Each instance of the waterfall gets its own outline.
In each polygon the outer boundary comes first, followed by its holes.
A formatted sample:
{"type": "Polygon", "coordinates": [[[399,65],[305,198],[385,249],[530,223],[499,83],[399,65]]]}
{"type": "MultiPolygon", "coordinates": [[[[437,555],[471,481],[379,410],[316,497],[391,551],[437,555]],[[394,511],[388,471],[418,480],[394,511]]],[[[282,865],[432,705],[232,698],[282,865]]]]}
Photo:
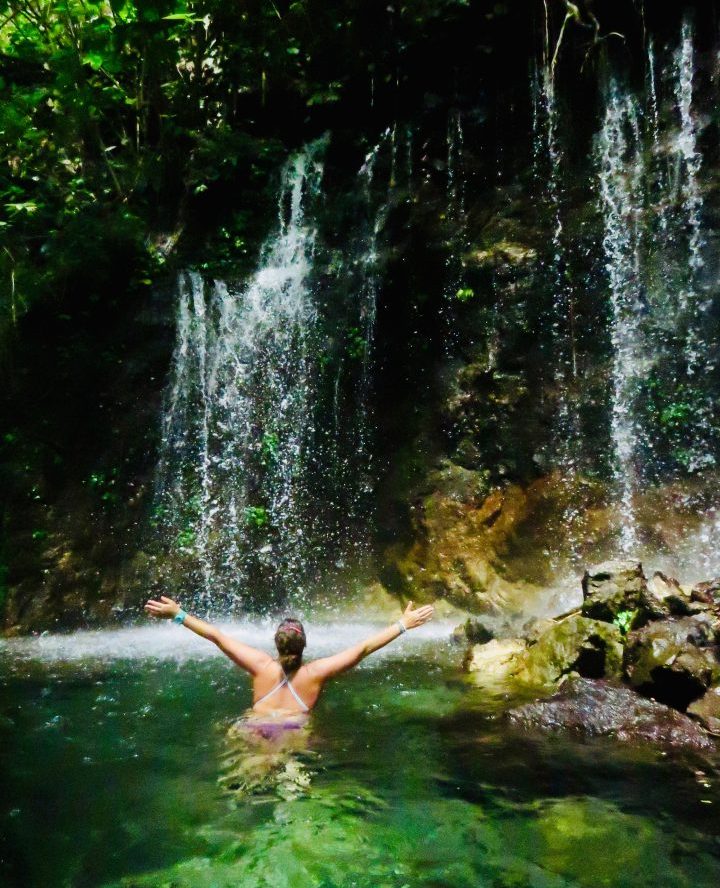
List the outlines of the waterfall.
{"type": "Polygon", "coordinates": [[[672,84],[672,114],[661,115],[654,47],[648,44],[648,86],[645,106],[614,79],[607,90],[605,116],[597,142],[596,157],[604,230],[602,244],[611,307],[612,383],[610,411],[614,477],[618,488],[621,526],[620,548],[628,555],[639,545],[634,502],[640,482],[662,477],[665,468],[658,454],[692,474],[715,464],[711,370],[711,300],[704,271],[706,242],[703,228],[702,157],[698,143],[698,123],[693,106],[695,73],[692,29],[686,19],[682,26],[680,39],[660,82],[672,84]],[[655,406],[649,408],[651,388],[655,406]]]}
{"type": "Polygon", "coordinates": [[[533,177],[543,195],[543,201],[550,219],[551,232],[548,277],[551,288],[548,325],[551,336],[552,361],[554,369],[554,386],[557,404],[552,433],[553,460],[557,466],[563,504],[561,518],[565,552],[557,549],[550,554],[556,572],[567,556],[573,564],[579,561],[582,535],[583,511],[578,496],[579,465],[583,451],[575,383],[578,371],[576,354],[574,309],[575,295],[568,277],[569,259],[564,239],[563,214],[566,197],[562,175],[564,153],[559,134],[559,116],[555,86],[549,64],[545,64],[541,72],[535,66],[532,83],[533,115],[533,177]]]}
{"type": "Polygon", "coordinates": [[[447,233],[446,277],[445,296],[446,303],[442,312],[447,329],[445,344],[447,353],[452,351],[453,346],[457,344],[458,335],[454,304],[462,288],[464,275],[463,254],[468,245],[467,237],[466,194],[467,186],[464,153],[464,135],[461,112],[455,109],[448,116],[446,136],[447,155],[446,160],[446,198],[445,221],[447,233]]]}
{"type": "Polygon", "coordinates": [[[247,582],[262,577],[281,594],[298,589],[311,554],[314,514],[308,507],[308,473],[311,468],[316,406],[314,344],[317,333],[317,310],[310,281],[316,234],[311,212],[321,193],[323,140],[319,140],[288,161],[281,174],[277,227],[262,248],[258,270],[246,286],[239,288],[218,281],[209,287],[196,272],[181,274],[178,286],[177,340],[162,429],[162,448],[158,477],[158,501],[162,522],[174,546],[197,568],[192,576],[198,604],[242,603],[247,582]]]}
{"type": "MultiPolygon", "coordinates": [[[[708,371],[706,356],[708,352],[706,333],[707,314],[712,302],[703,291],[700,278],[704,263],[703,253],[705,245],[702,227],[703,202],[699,179],[702,165],[702,156],[697,145],[698,131],[693,109],[694,57],[692,28],[687,20],[683,23],[680,43],[676,52],[674,62],[676,80],[675,97],[680,127],[673,146],[678,168],[677,185],[687,246],[688,273],[678,296],[678,310],[685,323],[685,350],[686,372],[692,386],[697,385],[697,377],[708,371]]],[[[713,465],[715,460],[708,438],[708,423],[713,409],[707,398],[695,398],[694,436],[690,446],[690,468],[694,470],[713,465]]]]}
{"type": "Polygon", "coordinates": [[[641,322],[644,307],[641,283],[640,218],[643,197],[642,188],[644,171],[638,108],[635,99],[622,92],[614,80],[609,87],[606,111],[598,142],[599,183],[604,225],[603,246],[611,307],[612,379],[610,420],[613,451],[613,472],[619,492],[620,530],[620,548],[624,554],[631,554],[637,542],[634,502],[637,484],[636,452],[641,432],[636,417],[636,402],[639,383],[642,377],[645,346],[641,322]]]}

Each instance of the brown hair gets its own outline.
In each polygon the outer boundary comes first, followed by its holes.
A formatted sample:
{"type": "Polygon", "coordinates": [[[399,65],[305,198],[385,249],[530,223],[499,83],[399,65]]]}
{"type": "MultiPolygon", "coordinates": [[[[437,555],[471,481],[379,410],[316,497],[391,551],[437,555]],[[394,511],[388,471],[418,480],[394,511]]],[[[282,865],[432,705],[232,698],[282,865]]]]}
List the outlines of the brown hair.
{"type": "Polygon", "coordinates": [[[306,643],[305,631],[300,621],[293,618],[286,618],[281,623],[275,633],[275,643],[278,651],[280,664],[285,673],[293,673],[301,666],[302,656],[306,643]]]}

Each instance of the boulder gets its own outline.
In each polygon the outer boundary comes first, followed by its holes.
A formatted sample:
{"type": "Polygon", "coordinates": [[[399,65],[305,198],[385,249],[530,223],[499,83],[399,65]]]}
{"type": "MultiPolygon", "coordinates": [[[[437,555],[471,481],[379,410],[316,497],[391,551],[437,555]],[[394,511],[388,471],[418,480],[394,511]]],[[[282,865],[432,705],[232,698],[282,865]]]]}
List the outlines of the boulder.
{"type": "Polygon", "coordinates": [[[572,671],[591,678],[612,677],[620,678],[622,672],[623,650],[621,633],[617,627],[602,621],[592,620],[576,614],[557,622],[540,636],[537,642],[526,650],[518,678],[527,684],[547,687],[553,685],[563,676],[572,671]]]}
{"type": "Polygon", "coordinates": [[[642,693],[684,711],[690,703],[700,697],[708,687],[720,680],[720,664],[717,653],[715,629],[712,622],[704,615],[690,617],[676,618],[650,624],[628,634],[624,660],[625,674],[632,685],[642,693]]]}
{"type": "Polygon", "coordinates": [[[494,633],[479,621],[470,618],[463,624],[454,629],[451,637],[454,643],[469,643],[475,645],[482,645],[494,639],[494,633]]]}
{"type": "Polygon", "coordinates": [[[648,583],[648,588],[655,597],[661,601],[665,600],[669,596],[684,594],[681,586],[678,580],[673,577],[669,577],[660,571],[656,571],[648,583]]]}
{"type": "MultiPolygon", "coordinates": [[[[662,616],[691,616],[708,611],[708,605],[699,597],[695,597],[683,588],[677,579],[669,577],[657,570],[648,584],[648,591],[663,611],[662,616]]],[[[652,618],[659,618],[657,615],[652,618]]]]}
{"type": "Polygon", "coordinates": [[[582,581],[583,600],[582,612],[584,616],[612,623],[621,612],[630,612],[638,610],[647,598],[647,583],[641,564],[636,561],[609,561],[590,568],[585,572],[582,581]]]}
{"type": "Polygon", "coordinates": [[[715,749],[715,743],[696,722],[684,715],[660,703],[643,698],[628,688],[601,681],[577,677],[566,680],[560,690],[550,698],[511,709],[506,716],[512,723],[522,727],[556,732],[565,731],[584,736],[610,736],[622,742],[639,743],[654,743],[709,752],[715,749]]]}
{"type": "Polygon", "coordinates": [[[702,582],[695,585],[691,591],[690,597],[693,602],[699,602],[714,607],[720,606],[720,576],[710,581],[702,582]]]}
{"type": "Polygon", "coordinates": [[[720,735],[720,685],[709,689],[702,697],[688,705],[687,714],[701,723],[706,729],[715,734],[720,735]]]}
{"type": "Polygon", "coordinates": [[[466,671],[473,673],[477,682],[483,684],[492,684],[505,681],[515,675],[521,664],[520,659],[526,648],[525,642],[521,639],[508,639],[498,640],[494,639],[484,644],[473,645],[466,653],[463,665],[466,671]]]}

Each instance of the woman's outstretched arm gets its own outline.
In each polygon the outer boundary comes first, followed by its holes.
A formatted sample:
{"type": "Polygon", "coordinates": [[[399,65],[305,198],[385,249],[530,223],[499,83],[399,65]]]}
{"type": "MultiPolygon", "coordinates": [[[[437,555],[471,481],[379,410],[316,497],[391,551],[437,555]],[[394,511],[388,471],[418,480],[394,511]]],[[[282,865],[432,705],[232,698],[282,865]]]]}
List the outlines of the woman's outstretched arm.
{"type": "MultiPolygon", "coordinates": [[[[219,649],[239,666],[254,675],[267,665],[273,658],[267,653],[229,637],[211,624],[197,617],[187,614],[181,624],[196,634],[216,644],[219,649]]],[[[166,596],[161,596],[160,601],[149,599],[145,606],[145,610],[152,616],[162,619],[172,619],[183,610],[179,604],[166,596]]]]}
{"type": "Polygon", "coordinates": [[[413,602],[409,601],[401,619],[376,634],[341,652],[332,656],[316,660],[308,665],[308,670],[318,681],[323,682],[353,667],[367,656],[385,646],[403,633],[400,624],[407,630],[413,629],[429,621],[433,617],[434,609],[433,605],[426,605],[413,610],[413,602]]]}

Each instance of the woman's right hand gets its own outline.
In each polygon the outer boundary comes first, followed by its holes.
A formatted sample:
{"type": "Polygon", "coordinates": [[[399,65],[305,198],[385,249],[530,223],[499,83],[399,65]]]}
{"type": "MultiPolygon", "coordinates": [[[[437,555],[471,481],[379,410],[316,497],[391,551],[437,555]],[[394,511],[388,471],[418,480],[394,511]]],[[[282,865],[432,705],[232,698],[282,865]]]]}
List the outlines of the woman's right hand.
{"type": "Polygon", "coordinates": [[[409,601],[402,616],[401,621],[406,629],[413,629],[429,621],[432,617],[434,613],[434,609],[433,605],[424,605],[414,610],[412,601],[409,601]]]}

